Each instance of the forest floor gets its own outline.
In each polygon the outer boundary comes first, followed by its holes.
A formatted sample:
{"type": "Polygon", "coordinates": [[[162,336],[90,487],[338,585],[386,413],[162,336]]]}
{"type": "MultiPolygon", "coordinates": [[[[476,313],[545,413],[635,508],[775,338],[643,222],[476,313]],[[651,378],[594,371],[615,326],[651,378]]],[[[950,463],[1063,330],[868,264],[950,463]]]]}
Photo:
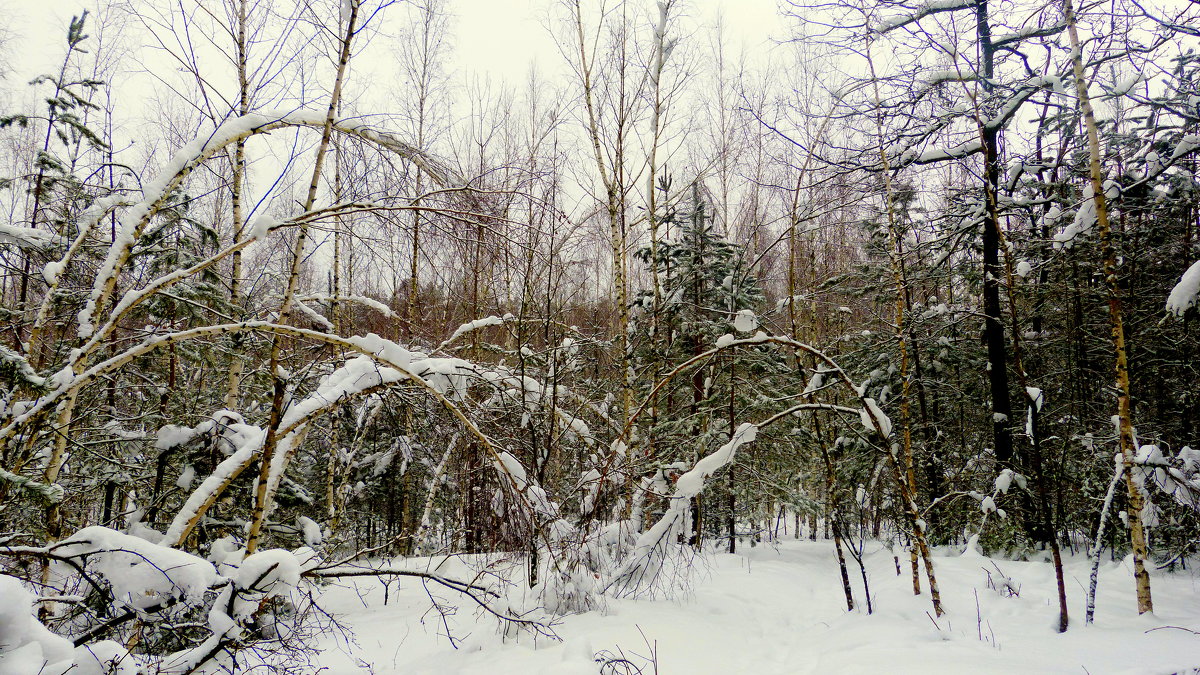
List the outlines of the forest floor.
{"type": "MultiPolygon", "coordinates": [[[[325,633],[317,661],[331,675],[410,673],[530,673],[563,674],[627,673],[623,667],[602,670],[595,656],[625,657],[645,674],[966,673],[1199,673],[1200,662],[1200,573],[1192,567],[1171,573],[1152,570],[1155,614],[1137,616],[1130,561],[1103,560],[1094,625],[1084,626],[1084,605],[1089,569],[1085,555],[1067,558],[1065,575],[1072,625],[1066,634],[1055,633],[1058,611],[1052,565],[1047,562],[1015,562],[944,551],[934,560],[947,615],[934,620],[927,593],[914,597],[910,575],[897,576],[892,555],[880,545],[868,543],[865,559],[875,612],[847,612],[831,541],[784,540],[731,554],[712,554],[693,560],[689,588],[672,599],[642,600],[607,599],[606,610],[568,616],[554,626],[562,642],[524,635],[504,640],[494,619],[479,616],[464,598],[429,587],[432,597],[458,606],[458,611],[443,621],[422,584],[410,578],[391,585],[385,605],[383,583],[361,579],[327,588],[317,601],[349,630],[325,633]],[[1002,574],[1020,591],[1009,597],[988,586],[1002,574]],[[447,626],[459,642],[454,647],[446,637],[447,626]]],[[[848,560],[858,602],[862,602],[862,586],[857,567],[848,560]]]]}

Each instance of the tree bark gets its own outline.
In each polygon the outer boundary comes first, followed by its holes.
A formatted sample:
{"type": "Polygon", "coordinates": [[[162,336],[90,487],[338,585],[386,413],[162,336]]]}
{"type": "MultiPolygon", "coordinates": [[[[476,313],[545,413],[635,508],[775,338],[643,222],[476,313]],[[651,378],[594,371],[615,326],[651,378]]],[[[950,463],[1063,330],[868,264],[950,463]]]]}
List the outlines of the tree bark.
{"type": "Polygon", "coordinates": [[[1129,503],[1128,518],[1133,556],[1136,593],[1139,614],[1153,611],[1153,607],[1149,577],[1144,565],[1149,553],[1142,520],[1144,504],[1143,496],[1133,476],[1136,452],[1133,433],[1130,386],[1116,252],[1113,244],[1104,185],[1097,125],[1088,93],[1088,84],[1085,76],[1077,28],[1071,0],[1063,0],[1064,15],[1072,48],[1071,56],[1078,99],[1087,134],[1089,153],[1089,172],[1095,207],[1098,233],[1104,258],[1104,268],[1108,289],[1108,306],[1115,357],[1115,371],[1118,388],[1118,414],[1120,450],[1126,467],[1125,480],[1129,503]]]}

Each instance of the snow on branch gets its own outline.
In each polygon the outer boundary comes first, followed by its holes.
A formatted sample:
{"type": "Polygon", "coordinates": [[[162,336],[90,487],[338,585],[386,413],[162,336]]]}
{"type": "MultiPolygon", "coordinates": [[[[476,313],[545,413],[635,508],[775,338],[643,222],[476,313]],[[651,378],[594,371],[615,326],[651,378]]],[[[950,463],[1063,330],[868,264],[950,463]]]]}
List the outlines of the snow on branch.
{"type": "MultiPolygon", "coordinates": [[[[134,246],[153,217],[193,170],[229,145],[256,134],[267,133],[281,128],[302,126],[324,128],[327,120],[324,114],[309,111],[253,113],[228,119],[183,146],[162,169],[157,177],[143,186],[143,200],[126,209],[119,218],[116,236],[99,270],[87,303],[78,315],[79,335],[84,338],[92,337],[94,314],[106,304],[115,287],[118,273],[128,260],[134,246]]],[[[436,182],[443,185],[458,178],[424,153],[391,134],[373,129],[360,122],[339,118],[332,127],[342,133],[356,136],[401,156],[419,166],[436,182]]]]}
{"type": "Polygon", "coordinates": [[[973,0],[935,0],[921,5],[911,12],[893,15],[881,20],[876,30],[883,34],[919,21],[930,15],[951,11],[973,8],[977,3],[973,0]]]}
{"type": "Polygon", "coordinates": [[[462,336],[466,334],[485,327],[498,326],[517,319],[511,314],[506,314],[502,317],[496,316],[490,316],[478,319],[462,324],[453,332],[451,336],[438,345],[436,351],[444,350],[448,346],[462,336]]]}
{"type": "Polygon", "coordinates": [[[0,467],[0,483],[6,484],[16,489],[25,491],[34,494],[48,503],[53,504],[61,502],[65,494],[64,489],[56,483],[49,484],[40,482],[28,477],[8,471],[0,467]]]}
{"type": "Polygon", "coordinates": [[[317,324],[332,332],[334,325],[327,319],[300,299],[296,299],[293,306],[297,308],[317,324]]]}
{"type": "MultiPolygon", "coordinates": [[[[231,444],[234,449],[192,493],[176,515],[162,539],[163,544],[169,546],[179,546],[217,498],[241,473],[261,450],[266,432],[258,427],[242,423],[237,421],[224,424],[218,436],[231,444]]],[[[215,419],[222,413],[217,413],[215,419]]]]}
{"type": "Polygon", "coordinates": [[[137,610],[143,610],[170,600],[199,599],[214,585],[218,578],[216,570],[210,562],[183,551],[155,544],[141,538],[100,526],[92,526],[81,530],[49,548],[58,557],[87,559],[88,568],[103,577],[111,586],[116,599],[122,605],[137,610]]]}
{"type": "Polygon", "coordinates": [[[1170,158],[1172,161],[1177,160],[1191,153],[1200,147],[1200,134],[1185,134],[1177,145],[1170,158]]]}
{"type": "Polygon", "coordinates": [[[993,48],[997,49],[1032,38],[1043,37],[1047,37],[1058,34],[1066,30],[1066,24],[1062,22],[1058,22],[1047,26],[1038,26],[1035,24],[1027,26],[1013,33],[998,36],[993,38],[992,42],[993,48]]]}
{"type": "Polygon", "coordinates": [[[23,248],[42,249],[52,246],[61,239],[51,231],[14,225],[0,224],[0,244],[7,243],[23,248]]]}
{"type": "Polygon", "coordinates": [[[382,302],[366,296],[358,295],[347,295],[343,294],[338,296],[326,295],[310,295],[303,297],[297,299],[301,302],[321,302],[325,303],[340,302],[349,302],[361,305],[379,313],[388,318],[395,319],[400,318],[392,309],[382,302]]]}
{"type": "Polygon", "coordinates": [[[910,159],[910,164],[927,164],[952,159],[958,159],[982,152],[982,146],[979,140],[971,140],[949,148],[938,148],[930,149],[910,159]]]}
{"type": "Polygon", "coordinates": [[[3,345],[0,345],[0,372],[7,372],[12,374],[23,383],[36,389],[40,389],[46,385],[45,379],[38,374],[23,356],[3,345]]]}
{"type": "Polygon", "coordinates": [[[655,582],[658,568],[655,564],[662,555],[662,545],[669,540],[669,536],[676,526],[685,520],[691,499],[698,495],[704,489],[706,482],[715,472],[731,463],[739,447],[755,440],[759,427],[752,423],[743,423],[736,430],[728,442],[696,463],[691,469],[678,478],[666,512],[654,525],[640,535],[628,557],[603,586],[607,589],[619,586],[623,592],[633,592],[655,582]]]}
{"type": "Polygon", "coordinates": [[[1189,308],[1195,306],[1200,295],[1200,261],[1196,261],[1186,270],[1179,281],[1172,289],[1168,297],[1166,304],[1167,311],[1181,318],[1189,308]]]}
{"type": "Polygon", "coordinates": [[[1200,451],[1184,446],[1174,458],[1166,457],[1158,446],[1149,444],[1140,446],[1135,461],[1135,479],[1142,484],[1148,481],[1152,483],[1178,503],[1200,513],[1200,451]]]}
{"type": "Polygon", "coordinates": [[[892,425],[891,421],[888,417],[882,410],[873,398],[865,397],[861,399],[864,406],[861,412],[861,421],[864,427],[869,431],[876,431],[884,439],[891,437],[892,425]]]}
{"type": "Polygon", "coordinates": [[[91,586],[103,608],[89,622],[73,624],[74,636],[70,639],[52,635],[33,617],[31,596],[14,577],[0,577],[0,595],[7,603],[0,607],[0,672],[57,673],[173,673],[216,672],[211,666],[228,667],[233,650],[261,639],[267,600],[288,595],[297,587],[307,563],[300,562],[312,552],[304,548],[295,553],[280,549],[261,551],[235,563],[225,560],[220,567],[198,556],[105,527],[95,526],[80,530],[61,542],[42,548],[0,546],[0,555],[33,557],[65,564],[79,580],[91,586]],[[198,613],[202,620],[187,624],[188,631],[205,630],[208,635],[191,646],[159,657],[144,653],[134,654],[115,641],[102,638],[121,629],[125,633],[179,628],[177,618],[198,613]],[[27,648],[19,656],[12,650],[32,637],[39,648],[27,648]],[[18,628],[16,645],[6,640],[14,625],[18,628]]]}

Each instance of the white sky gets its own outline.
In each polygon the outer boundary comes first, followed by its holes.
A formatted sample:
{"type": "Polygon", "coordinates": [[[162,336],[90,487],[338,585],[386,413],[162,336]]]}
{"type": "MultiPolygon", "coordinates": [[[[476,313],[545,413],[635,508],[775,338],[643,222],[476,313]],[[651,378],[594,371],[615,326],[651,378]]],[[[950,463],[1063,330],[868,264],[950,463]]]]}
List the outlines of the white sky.
{"type": "MultiPolygon", "coordinates": [[[[448,0],[451,37],[448,65],[453,89],[477,77],[491,80],[493,91],[503,85],[522,91],[532,66],[544,80],[554,84],[569,73],[549,28],[551,11],[563,0],[448,0]]],[[[65,49],[65,32],[71,17],[90,7],[93,13],[85,30],[96,39],[96,6],[126,2],[135,9],[147,0],[0,0],[0,15],[8,19],[6,29],[0,21],[0,34],[7,30],[10,39],[4,50],[10,58],[0,90],[0,112],[5,108],[39,107],[34,97],[44,95],[46,84],[34,92],[25,83],[38,74],[58,71],[65,49]]],[[[708,28],[723,18],[728,52],[732,56],[744,49],[749,66],[764,64],[776,38],[786,32],[788,20],[777,15],[776,0],[686,0],[681,4],[682,22],[677,29],[699,50],[708,45],[708,28]]],[[[117,150],[130,149],[138,156],[146,149],[141,132],[142,123],[159,108],[151,104],[155,98],[170,100],[175,97],[145,73],[146,69],[169,75],[170,65],[161,51],[136,49],[149,39],[137,33],[141,26],[131,21],[126,42],[139,56],[119,62],[122,72],[113,77],[116,109],[121,120],[113,133],[117,150]],[[165,59],[163,63],[142,63],[140,59],[165,59]]],[[[350,92],[367,90],[355,107],[362,113],[388,112],[388,97],[398,93],[390,84],[392,39],[378,38],[367,44],[354,64],[350,92]]],[[[409,12],[400,3],[384,11],[383,32],[395,36],[409,12]]],[[[649,23],[656,15],[655,0],[627,0],[631,13],[649,23]]],[[[197,1],[210,3],[218,15],[224,0],[184,0],[185,8],[197,1]]],[[[296,0],[273,0],[279,11],[290,12],[296,0]]],[[[136,166],[141,157],[124,154],[136,166]]],[[[368,0],[367,6],[375,5],[378,0],[368,0]]],[[[610,7],[617,0],[604,0],[610,7]]]]}
{"type": "MultiPolygon", "coordinates": [[[[521,83],[533,63],[544,73],[553,73],[561,65],[561,58],[545,24],[545,17],[554,0],[450,0],[454,41],[452,59],[459,74],[474,73],[491,75],[494,80],[506,80],[512,84],[521,83]]],[[[93,8],[97,0],[0,0],[0,10],[14,39],[8,48],[12,59],[10,85],[19,85],[34,75],[55,68],[62,54],[66,27],[71,17],[85,8],[93,8]]],[[[776,0],[691,0],[684,10],[694,22],[712,23],[718,15],[723,15],[734,50],[744,46],[752,58],[770,48],[770,40],[782,32],[786,25],[776,12],[776,0]]],[[[632,0],[631,5],[653,8],[654,0],[632,0]]],[[[391,8],[393,17],[402,16],[403,8],[391,8]]],[[[140,0],[128,0],[135,8],[140,0]]],[[[280,5],[289,4],[287,0],[279,0],[280,5]]]]}
{"type": "MultiPolygon", "coordinates": [[[[452,83],[462,84],[474,76],[487,77],[493,84],[522,89],[532,65],[551,83],[566,73],[566,65],[547,26],[550,9],[562,0],[448,0],[452,38],[449,54],[452,83]]],[[[65,34],[70,18],[86,8],[94,10],[98,0],[0,0],[0,33],[7,31],[10,39],[4,50],[9,58],[9,69],[0,85],[19,101],[30,103],[35,99],[25,83],[37,74],[58,71],[65,49],[65,34]]],[[[708,44],[707,28],[723,17],[729,55],[745,50],[749,65],[765,63],[774,38],[786,32],[787,22],[776,14],[776,0],[691,0],[682,6],[685,19],[681,27],[700,50],[708,44]]],[[[150,84],[143,71],[170,67],[170,63],[142,63],[133,58],[120,66],[124,73],[116,76],[116,103],[119,114],[131,121],[148,116],[153,107],[142,107],[161,86],[150,84]]],[[[369,47],[363,58],[354,63],[358,76],[382,84],[376,91],[394,95],[394,90],[385,83],[390,47],[385,40],[369,47]]],[[[148,149],[139,132],[140,122],[114,131],[118,151],[134,166],[148,149]]],[[[656,15],[654,0],[627,0],[633,13],[643,9],[646,22],[656,15]]],[[[251,169],[261,176],[274,175],[277,164],[265,158],[251,169]]],[[[362,111],[388,112],[385,98],[382,111],[374,95],[362,101],[362,111]]],[[[387,22],[402,21],[407,13],[403,6],[388,9],[387,22]]],[[[274,0],[281,10],[290,11],[295,0],[274,0]]],[[[135,8],[146,0],[99,0],[106,3],[127,2],[135,8]]],[[[145,38],[132,34],[129,47],[136,49],[145,38]]],[[[384,24],[385,33],[396,34],[401,26],[384,24]]],[[[91,19],[86,32],[94,36],[98,25],[91,19]]],[[[0,113],[7,107],[4,94],[0,94],[0,113]]],[[[221,0],[200,0],[219,8],[221,0]]],[[[143,50],[139,53],[152,55],[156,52],[143,50]]],[[[270,183],[258,180],[260,188],[270,183]]]]}
{"type": "MultiPolygon", "coordinates": [[[[547,9],[551,3],[544,0],[452,0],[451,8],[455,15],[456,53],[460,67],[518,81],[524,77],[530,63],[536,62],[540,70],[552,71],[562,60],[548,31],[544,26],[547,9]]],[[[712,22],[719,14],[723,15],[730,35],[736,42],[741,41],[751,53],[768,48],[770,37],[778,33],[782,23],[776,14],[776,0],[692,0],[683,10],[694,20],[712,22]]],[[[653,7],[654,2],[634,0],[631,5],[653,7]]]]}

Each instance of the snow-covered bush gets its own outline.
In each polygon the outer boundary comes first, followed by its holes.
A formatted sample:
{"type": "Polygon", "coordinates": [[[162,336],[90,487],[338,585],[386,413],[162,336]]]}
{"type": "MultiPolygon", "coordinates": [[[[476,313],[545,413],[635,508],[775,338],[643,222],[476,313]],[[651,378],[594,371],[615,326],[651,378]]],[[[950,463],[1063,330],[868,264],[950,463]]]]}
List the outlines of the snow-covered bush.
{"type": "Polygon", "coordinates": [[[256,661],[281,663],[302,661],[295,652],[300,644],[288,639],[303,629],[304,616],[295,612],[302,570],[314,562],[310,551],[265,550],[248,556],[226,556],[218,565],[187,552],[95,525],[45,548],[9,548],[7,554],[39,559],[49,565],[40,621],[31,608],[33,596],[16,577],[0,576],[0,597],[4,597],[0,649],[0,665],[21,663],[23,667],[0,672],[111,672],[97,668],[115,667],[114,673],[189,673],[197,670],[233,672],[256,661]]]}

